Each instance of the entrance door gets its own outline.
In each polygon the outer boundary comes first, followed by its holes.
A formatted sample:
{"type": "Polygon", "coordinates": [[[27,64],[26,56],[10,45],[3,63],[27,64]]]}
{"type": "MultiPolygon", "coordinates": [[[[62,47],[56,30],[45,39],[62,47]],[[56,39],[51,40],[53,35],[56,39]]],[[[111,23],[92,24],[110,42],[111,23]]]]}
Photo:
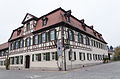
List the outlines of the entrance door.
{"type": "Polygon", "coordinates": [[[24,58],[26,59],[25,62],[25,68],[30,68],[30,56],[28,55],[24,58]]]}

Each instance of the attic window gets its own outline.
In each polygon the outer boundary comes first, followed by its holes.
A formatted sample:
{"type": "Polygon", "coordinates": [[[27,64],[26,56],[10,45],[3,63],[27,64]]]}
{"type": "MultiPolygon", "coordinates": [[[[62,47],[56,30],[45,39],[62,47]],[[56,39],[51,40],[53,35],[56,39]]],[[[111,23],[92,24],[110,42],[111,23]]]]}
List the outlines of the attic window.
{"type": "Polygon", "coordinates": [[[27,23],[26,26],[26,31],[29,31],[30,29],[30,23],[27,23]]]}
{"type": "Polygon", "coordinates": [[[47,17],[43,17],[42,21],[43,19],[43,23],[42,26],[45,26],[47,23],[48,18],[47,17]]]}
{"type": "Polygon", "coordinates": [[[65,16],[67,22],[70,22],[71,10],[69,10],[65,13],[64,17],[65,16]]]}
{"type": "Polygon", "coordinates": [[[86,24],[84,23],[84,19],[80,20],[80,21],[84,30],[85,32],[86,30],[86,24]]]}
{"type": "Polygon", "coordinates": [[[18,29],[17,32],[17,36],[19,36],[21,31],[21,29],[18,29]]]}
{"type": "Polygon", "coordinates": [[[94,30],[93,32],[96,37],[96,32],[94,30]]]}

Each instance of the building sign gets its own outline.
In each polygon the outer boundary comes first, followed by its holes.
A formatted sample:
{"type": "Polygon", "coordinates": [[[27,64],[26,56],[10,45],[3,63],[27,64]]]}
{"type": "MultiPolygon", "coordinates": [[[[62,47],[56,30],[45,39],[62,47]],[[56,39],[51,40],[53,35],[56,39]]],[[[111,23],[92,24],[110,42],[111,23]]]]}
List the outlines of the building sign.
{"type": "Polygon", "coordinates": [[[62,46],[61,42],[57,41],[57,53],[60,57],[62,54],[62,46]]]}

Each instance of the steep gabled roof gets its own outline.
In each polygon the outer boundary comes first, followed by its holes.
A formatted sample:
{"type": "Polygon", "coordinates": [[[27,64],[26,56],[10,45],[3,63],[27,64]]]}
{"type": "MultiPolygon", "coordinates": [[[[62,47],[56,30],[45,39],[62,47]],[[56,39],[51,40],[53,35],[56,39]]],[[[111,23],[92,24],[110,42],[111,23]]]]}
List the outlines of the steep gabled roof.
{"type": "MultiPolygon", "coordinates": [[[[107,44],[104,40],[101,34],[94,30],[93,27],[89,26],[88,25],[84,23],[85,26],[84,29],[82,25],[83,21],[78,19],[72,15],[70,15],[70,23],[68,22],[66,22],[66,20],[65,16],[64,16],[67,11],[66,11],[60,7],[61,8],[58,8],[54,10],[49,13],[38,18],[33,15],[32,15],[28,13],[26,15],[23,21],[22,22],[23,24],[27,22],[28,21],[35,19],[37,22],[36,26],[34,28],[34,32],[37,31],[42,30],[40,29],[45,29],[46,28],[62,22],[63,22],[73,27],[78,29],[83,32],[88,34],[97,39],[107,44]],[[43,28],[42,24],[42,21],[44,20],[41,20],[45,17],[47,17],[48,18],[47,23],[43,28]],[[26,18],[28,15],[33,16],[28,20],[26,22],[26,18]],[[95,31],[96,34],[94,34],[95,31]]],[[[16,39],[17,38],[22,37],[23,33],[22,35],[23,31],[23,27],[22,25],[21,30],[22,30],[20,36],[17,36],[17,30],[14,30],[11,36],[10,40],[16,39]]]]}
{"type": "Polygon", "coordinates": [[[8,48],[8,42],[5,43],[1,44],[0,45],[0,51],[8,48]]]}

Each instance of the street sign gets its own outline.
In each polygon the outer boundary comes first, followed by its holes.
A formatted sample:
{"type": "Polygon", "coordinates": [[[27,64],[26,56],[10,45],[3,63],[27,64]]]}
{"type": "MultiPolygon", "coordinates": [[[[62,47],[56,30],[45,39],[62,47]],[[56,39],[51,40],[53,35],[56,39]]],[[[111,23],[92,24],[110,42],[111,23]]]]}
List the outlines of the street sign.
{"type": "Polygon", "coordinates": [[[60,57],[62,55],[62,51],[61,48],[62,50],[62,45],[60,41],[57,41],[57,53],[60,57]]]}

